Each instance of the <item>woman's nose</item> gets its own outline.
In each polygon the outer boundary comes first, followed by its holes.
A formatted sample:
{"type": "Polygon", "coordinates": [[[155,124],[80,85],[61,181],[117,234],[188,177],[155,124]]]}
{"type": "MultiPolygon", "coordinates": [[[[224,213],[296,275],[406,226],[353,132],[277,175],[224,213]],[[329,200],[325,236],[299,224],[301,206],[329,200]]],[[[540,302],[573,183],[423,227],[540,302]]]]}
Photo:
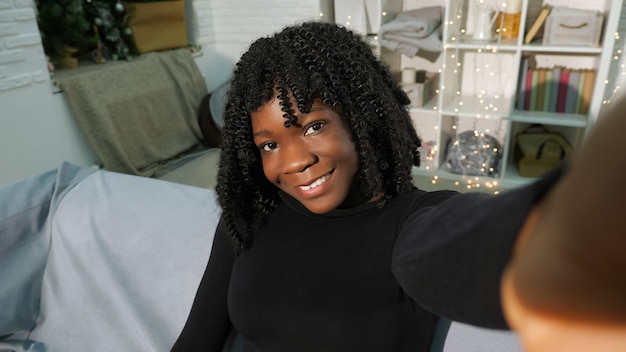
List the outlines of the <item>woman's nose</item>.
{"type": "Polygon", "coordinates": [[[296,173],[304,171],[309,167],[317,163],[319,159],[316,154],[309,150],[304,143],[292,143],[287,148],[283,147],[283,156],[282,161],[284,173],[296,173]]]}

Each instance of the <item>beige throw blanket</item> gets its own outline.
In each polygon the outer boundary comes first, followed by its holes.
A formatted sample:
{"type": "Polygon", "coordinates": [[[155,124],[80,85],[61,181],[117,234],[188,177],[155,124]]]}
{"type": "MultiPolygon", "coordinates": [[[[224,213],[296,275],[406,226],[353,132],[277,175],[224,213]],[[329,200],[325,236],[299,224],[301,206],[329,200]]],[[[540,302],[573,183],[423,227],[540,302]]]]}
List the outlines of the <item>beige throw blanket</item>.
{"type": "Polygon", "coordinates": [[[113,171],[144,176],[153,176],[159,166],[200,145],[201,135],[197,121],[197,112],[201,99],[208,93],[204,79],[188,49],[177,49],[168,51],[143,54],[132,61],[110,62],[100,66],[86,68],[58,78],[58,82],[63,90],[75,117],[105,169],[113,171]]]}

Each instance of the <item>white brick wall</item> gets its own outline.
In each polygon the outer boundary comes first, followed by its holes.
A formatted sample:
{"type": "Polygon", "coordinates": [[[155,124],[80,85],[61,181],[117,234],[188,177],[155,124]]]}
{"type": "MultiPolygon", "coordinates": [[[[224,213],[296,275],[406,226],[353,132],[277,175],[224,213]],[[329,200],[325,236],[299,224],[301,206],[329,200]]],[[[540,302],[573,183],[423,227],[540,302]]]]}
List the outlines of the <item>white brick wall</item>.
{"type": "Polygon", "coordinates": [[[207,44],[234,43],[241,43],[248,44],[257,37],[274,32],[286,25],[305,19],[317,18],[320,6],[320,0],[268,0],[264,1],[252,0],[192,0],[192,11],[187,14],[193,18],[190,37],[197,44],[203,45],[207,44]]]}
{"type": "Polygon", "coordinates": [[[188,38],[191,43],[201,45],[210,45],[215,43],[216,39],[214,34],[212,17],[213,15],[212,5],[210,0],[192,0],[187,2],[187,10],[186,14],[188,26],[188,38]]]}
{"type": "Polygon", "coordinates": [[[187,9],[188,18],[193,18],[189,30],[189,38],[192,43],[202,45],[204,55],[196,60],[204,73],[209,91],[213,90],[228,79],[236,62],[252,41],[262,36],[270,34],[289,24],[309,19],[317,19],[319,15],[321,4],[329,0],[267,0],[261,2],[257,0],[191,0],[193,9],[187,9]]]}
{"type": "Polygon", "coordinates": [[[49,75],[47,69],[47,63],[41,43],[41,39],[36,21],[36,14],[32,0],[0,0],[0,92],[39,83],[49,83],[49,75]]]}

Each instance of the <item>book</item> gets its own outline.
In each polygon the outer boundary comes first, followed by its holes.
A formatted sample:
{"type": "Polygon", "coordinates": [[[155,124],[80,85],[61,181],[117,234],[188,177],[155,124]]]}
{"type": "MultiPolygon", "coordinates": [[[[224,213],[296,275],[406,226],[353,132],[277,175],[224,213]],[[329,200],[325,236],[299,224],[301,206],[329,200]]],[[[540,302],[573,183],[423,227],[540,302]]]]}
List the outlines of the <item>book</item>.
{"type": "Polygon", "coordinates": [[[530,110],[530,105],[532,89],[533,79],[532,81],[533,71],[535,69],[529,68],[526,74],[526,84],[525,91],[526,89],[524,105],[524,110],[530,110]]]}
{"type": "Polygon", "coordinates": [[[534,39],[538,32],[544,24],[553,6],[548,5],[544,5],[534,22],[531,26],[526,34],[524,39],[524,43],[527,44],[531,43],[533,39],[534,39]]]}
{"type": "Polygon", "coordinates": [[[551,90],[550,101],[548,111],[551,112],[556,112],[557,110],[558,96],[559,92],[560,80],[562,69],[561,67],[555,67],[552,71],[552,85],[551,90]]]}
{"type": "Polygon", "coordinates": [[[581,97],[581,105],[579,111],[582,115],[588,113],[589,109],[590,102],[592,97],[596,78],[596,71],[592,69],[587,71],[586,72],[585,82],[582,90],[581,97]]]}
{"type": "Polygon", "coordinates": [[[582,105],[582,95],[584,87],[585,81],[587,78],[587,74],[588,70],[581,70],[581,73],[579,83],[577,89],[578,96],[577,99],[574,110],[574,113],[578,113],[576,114],[582,113],[580,109],[582,105]]]}
{"type": "Polygon", "coordinates": [[[570,70],[567,86],[567,90],[566,95],[564,112],[570,114],[575,113],[576,104],[579,96],[579,91],[578,91],[581,75],[581,70],[570,70]]]}
{"type": "Polygon", "coordinates": [[[534,69],[532,70],[531,81],[530,94],[529,109],[527,110],[533,110],[531,111],[537,110],[537,99],[538,93],[539,73],[540,69],[534,69]]]}
{"type": "Polygon", "coordinates": [[[546,69],[545,86],[544,94],[543,111],[549,112],[551,100],[552,95],[553,79],[554,69],[546,69]]]}
{"type": "Polygon", "coordinates": [[[546,75],[547,69],[545,68],[539,68],[538,71],[538,79],[536,87],[537,91],[537,94],[535,110],[539,111],[543,111],[544,107],[545,88],[546,84],[546,75]]]}
{"type": "Polygon", "coordinates": [[[559,80],[558,93],[557,101],[556,112],[564,113],[565,111],[566,100],[568,89],[568,84],[569,80],[570,70],[564,67],[561,71],[559,80]]]}
{"type": "Polygon", "coordinates": [[[522,67],[520,73],[519,85],[518,92],[518,97],[516,108],[519,110],[524,110],[526,93],[526,82],[527,74],[529,67],[529,60],[526,56],[522,62],[522,67]]]}

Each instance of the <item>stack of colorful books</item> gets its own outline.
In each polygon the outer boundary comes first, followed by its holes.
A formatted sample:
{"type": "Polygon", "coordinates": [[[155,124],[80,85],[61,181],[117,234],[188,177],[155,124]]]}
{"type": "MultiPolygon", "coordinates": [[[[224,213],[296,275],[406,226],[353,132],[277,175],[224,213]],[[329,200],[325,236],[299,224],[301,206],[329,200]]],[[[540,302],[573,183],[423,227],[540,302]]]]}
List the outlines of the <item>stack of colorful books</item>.
{"type": "Polygon", "coordinates": [[[564,67],[554,67],[550,68],[532,67],[530,59],[526,58],[522,63],[522,67],[516,106],[517,110],[554,112],[576,114],[587,114],[596,78],[596,69],[575,69],[564,67]]]}

